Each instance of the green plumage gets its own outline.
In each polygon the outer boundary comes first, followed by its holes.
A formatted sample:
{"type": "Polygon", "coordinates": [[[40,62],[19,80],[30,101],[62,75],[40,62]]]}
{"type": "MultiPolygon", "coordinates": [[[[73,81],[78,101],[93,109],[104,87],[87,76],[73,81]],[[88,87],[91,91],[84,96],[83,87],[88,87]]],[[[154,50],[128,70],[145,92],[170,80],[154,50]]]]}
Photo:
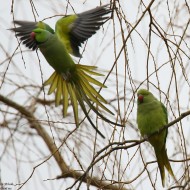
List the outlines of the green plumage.
{"type": "Polygon", "coordinates": [[[83,42],[93,35],[108,18],[105,15],[111,12],[107,4],[106,5],[75,15],[70,15],[62,18],[57,21],[55,31],[48,25],[43,22],[13,21],[20,27],[10,29],[16,32],[16,34],[25,45],[30,49],[35,50],[39,48],[41,52],[49,64],[53,67],[55,71],[45,83],[45,85],[50,85],[48,94],[55,93],[55,102],[56,106],[63,104],[63,116],[66,117],[69,103],[69,100],[72,106],[76,125],[79,126],[78,109],[78,104],[79,104],[85,115],[93,127],[100,136],[105,137],[96,127],[93,123],[88,114],[88,110],[86,109],[86,105],[104,120],[110,123],[115,124],[115,123],[109,120],[101,114],[99,110],[96,109],[94,103],[110,114],[114,114],[104,106],[107,102],[93,86],[95,85],[99,87],[107,87],[91,76],[97,77],[102,75],[96,72],[96,67],[84,65],[75,64],[69,53],[79,57],[81,57],[79,50],[79,48],[83,42]]]}
{"type": "Polygon", "coordinates": [[[72,15],[70,16],[64,17],[58,20],[56,23],[55,29],[56,33],[61,40],[65,45],[66,48],[68,52],[78,57],[80,57],[81,56],[78,49],[78,52],[74,52],[74,50],[71,45],[70,35],[71,29],[69,26],[72,26],[72,22],[73,24],[77,18],[77,15],[72,15]]]}
{"type": "Polygon", "coordinates": [[[109,18],[108,16],[105,16],[111,12],[111,10],[108,4],[103,6],[97,7],[88,11],[83,12],[78,14],[70,15],[60,18],[56,23],[55,27],[55,31],[47,24],[41,21],[37,22],[21,21],[15,20],[14,23],[15,24],[20,26],[17,28],[12,28],[11,30],[15,31],[17,35],[29,49],[35,50],[38,47],[37,44],[32,41],[31,42],[30,33],[35,29],[41,29],[46,30],[53,34],[55,33],[61,41],[65,46],[67,52],[77,57],[83,57],[80,53],[79,48],[86,40],[96,33],[97,30],[99,30],[100,26],[104,24],[109,18]]]}
{"type": "Polygon", "coordinates": [[[42,42],[38,44],[38,48],[39,48],[41,52],[44,56],[49,64],[55,69],[57,73],[62,73],[73,72],[74,68],[75,68],[75,64],[71,57],[68,53],[65,47],[65,46],[58,37],[58,36],[49,32],[45,30],[40,29],[36,29],[32,31],[35,33],[35,39],[39,42],[40,42],[42,38],[43,40],[42,42]]]}
{"type": "MultiPolygon", "coordinates": [[[[153,94],[146,90],[142,89],[137,92],[138,97],[137,106],[137,121],[138,127],[142,136],[148,136],[155,132],[159,131],[162,127],[168,123],[168,120],[167,111],[164,105],[153,96],[153,94]]],[[[165,172],[164,167],[167,167],[166,168],[170,174],[174,177],[174,175],[168,159],[166,148],[166,146],[167,130],[165,130],[160,133],[152,136],[148,140],[150,143],[154,148],[161,176],[163,187],[165,184],[165,172]]]]}

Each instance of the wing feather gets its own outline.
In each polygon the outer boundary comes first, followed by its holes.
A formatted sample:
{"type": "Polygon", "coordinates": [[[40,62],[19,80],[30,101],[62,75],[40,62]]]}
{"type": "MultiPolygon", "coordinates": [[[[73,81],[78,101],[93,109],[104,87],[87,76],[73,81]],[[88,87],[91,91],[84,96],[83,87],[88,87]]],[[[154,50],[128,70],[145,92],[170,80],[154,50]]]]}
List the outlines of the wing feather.
{"type": "Polygon", "coordinates": [[[9,29],[13,31],[17,34],[16,35],[26,47],[32,50],[36,50],[38,46],[37,42],[33,39],[32,39],[30,35],[33,30],[37,28],[41,28],[42,29],[47,30],[52,33],[54,33],[53,29],[48,25],[43,22],[39,21],[41,22],[24,21],[16,20],[13,23],[16,25],[18,25],[18,27],[9,29]]]}
{"type": "Polygon", "coordinates": [[[109,4],[103,6],[101,6],[75,15],[70,15],[62,18],[57,21],[56,26],[56,32],[65,45],[69,53],[72,53],[74,56],[81,57],[81,55],[79,51],[79,47],[89,38],[97,32],[100,28],[100,26],[104,24],[110,17],[106,16],[108,14],[112,11],[109,4]]]}

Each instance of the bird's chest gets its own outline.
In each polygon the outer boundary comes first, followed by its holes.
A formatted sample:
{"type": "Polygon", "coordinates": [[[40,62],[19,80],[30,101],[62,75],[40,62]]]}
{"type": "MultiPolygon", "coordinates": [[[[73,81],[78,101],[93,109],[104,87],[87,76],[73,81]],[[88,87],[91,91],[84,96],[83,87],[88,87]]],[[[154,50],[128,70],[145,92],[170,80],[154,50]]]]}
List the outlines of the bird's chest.
{"type": "Polygon", "coordinates": [[[71,69],[74,65],[74,63],[66,51],[62,44],[58,41],[57,43],[52,43],[47,46],[42,46],[41,45],[40,50],[49,64],[59,73],[64,73],[71,69]]]}
{"type": "Polygon", "coordinates": [[[166,124],[164,116],[163,116],[164,114],[162,109],[158,109],[151,108],[153,109],[147,109],[147,111],[144,111],[143,114],[140,114],[137,119],[138,125],[138,127],[140,131],[142,136],[147,135],[149,135],[157,131],[161,128],[166,124]]]}

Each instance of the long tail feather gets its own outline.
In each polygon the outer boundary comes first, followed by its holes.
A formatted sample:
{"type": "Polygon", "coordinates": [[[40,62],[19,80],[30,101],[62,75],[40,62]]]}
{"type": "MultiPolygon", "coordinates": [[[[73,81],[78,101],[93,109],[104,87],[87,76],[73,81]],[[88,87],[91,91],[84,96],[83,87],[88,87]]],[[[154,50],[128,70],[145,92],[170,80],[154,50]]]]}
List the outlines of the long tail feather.
{"type": "Polygon", "coordinates": [[[60,80],[60,78],[58,78],[57,85],[56,97],[55,100],[56,100],[55,104],[57,107],[60,103],[61,98],[62,94],[63,80],[60,80]]]}
{"type": "MultiPolygon", "coordinates": [[[[81,93],[82,95],[83,93],[83,99],[87,104],[90,108],[91,109],[101,118],[105,121],[111,124],[121,126],[123,125],[118,124],[114,122],[113,122],[105,117],[96,109],[87,96],[82,90],[81,93]]],[[[111,112],[112,113],[109,109],[109,114],[111,112]]],[[[100,105],[99,103],[98,105],[100,105]]]]}
{"type": "Polygon", "coordinates": [[[69,100],[69,93],[67,88],[66,81],[63,81],[62,93],[63,97],[63,116],[66,117],[67,113],[67,111],[69,102],[68,98],[69,100]]]}
{"type": "Polygon", "coordinates": [[[72,105],[74,113],[74,114],[76,125],[77,127],[79,125],[78,112],[78,106],[76,94],[74,90],[74,88],[71,83],[67,83],[67,88],[70,95],[72,105]]]}
{"type": "Polygon", "coordinates": [[[60,80],[59,77],[59,75],[55,75],[55,77],[52,82],[49,89],[48,94],[49,95],[57,89],[55,88],[59,88],[58,87],[57,83],[58,85],[58,80],[60,80]]]}
{"type": "MultiPolygon", "coordinates": [[[[89,95],[90,94],[91,95],[92,93],[93,98],[95,95],[95,100],[97,98],[102,102],[106,104],[107,104],[107,102],[94,88],[94,87],[87,82],[85,82],[81,81],[81,85],[82,85],[85,92],[89,95]]],[[[95,102],[98,103],[98,102],[99,101],[95,102]]]]}
{"type": "Polygon", "coordinates": [[[79,70],[78,73],[79,71],[79,76],[84,78],[85,80],[86,81],[87,81],[101,87],[105,87],[104,88],[107,86],[103,85],[103,84],[92,77],[88,75],[84,72],[79,70]]]}
{"type": "Polygon", "coordinates": [[[172,177],[175,179],[175,177],[169,161],[168,159],[167,152],[165,148],[165,146],[162,146],[164,147],[160,150],[156,150],[155,148],[155,153],[157,158],[158,164],[159,169],[160,171],[162,182],[163,188],[165,185],[165,168],[163,167],[167,167],[166,168],[172,177]]]}
{"type": "Polygon", "coordinates": [[[160,151],[155,151],[158,164],[158,165],[160,172],[162,183],[163,188],[165,185],[165,176],[164,161],[160,151]]]}
{"type": "Polygon", "coordinates": [[[175,179],[175,176],[171,167],[167,154],[167,150],[165,149],[162,154],[166,154],[163,156],[164,160],[164,165],[172,177],[175,179]]]}
{"type": "Polygon", "coordinates": [[[78,94],[80,93],[76,90],[77,97],[82,110],[83,110],[84,113],[86,117],[92,126],[99,135],[103,138],[105,138],[105,136],[99,131],[90,118],[87,111],[84,103],[82,97],[81,99],[81,94],[78,94]]]}
{"type": "Polygon", "coordinates": [[[107,102],[100,94],[92,85],[93,84],[100,87],[105,87],[103,88],[107,87],[100,82],[89,75],[90,74],[97,76],[101,76],[102,75],[98,73],[92,70],[96,69],[96,67],[92,66],[81,65],[77,64],[74,71],[70,73],[66,73],[60,74],[55,71],[50,77],[44,84],[46,85],[50,85],[49,91],[48,94],[55,92],[55,102],[56,106],[63,104],[63,114],[64,118],[67,114],[67,111],[69,103],[69,98],[73,109],[76,126],[80,125],[79,124],[78,111],[78,104],[79,104],[86,117],[92,126],[97,132],[98,134],[104,138],[105,138],[103,134],[96,128],[88,114],[88,112],[86,108],[86,105],[100,117],[107,122],[116,125],[120,125],[113,122],[111,121],[101,114],[99,110],[93,105],[94,103],[104,110],[105,111],[113,115],[113,113],[103,104],[107,104],[107,102]]]}

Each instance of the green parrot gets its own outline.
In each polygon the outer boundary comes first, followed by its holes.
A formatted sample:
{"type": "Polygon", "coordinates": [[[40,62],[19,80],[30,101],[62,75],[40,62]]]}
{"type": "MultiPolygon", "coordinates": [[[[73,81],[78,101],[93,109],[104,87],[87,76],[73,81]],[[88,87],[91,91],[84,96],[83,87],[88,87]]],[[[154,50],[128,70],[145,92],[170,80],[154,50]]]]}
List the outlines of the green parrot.
{"type": "Polygon", "coordinates": [[[105,16],[108,14],[112,11],[109,7],[110,5],[108,4],[103,6],[97,7],[91,10],[78,14],[68,15],[63,17],[57,21],[55,27],[55,31],[47,24],[41,21],[37,22],[21,21],[16,20],[15,19],[14,24],[21,26],[17,28],[12,28],[12,30],[16,32],[18,37],[20,37],[20,39],[28,48],[33,50],[37,49],[37,43],[33,41],[30,37],[31,31],[38,28],[49,31],[50,33],[55,34],[56,34],[60,41],[64,44],[67,51],[69,53],[77,57],[82,57],[82,56],[79,51],[79,47],[89,38],[99,30],[100,26],[104,24],[111,17],[105,16]]]}
{"type": "Polygon", "coordinates": [[[15,32],[22,42],[30,49],[34,50],[39,49],[47,61],[53,68],[55,70],[48,80],[46,81],[44,85],[50,85],[48,94],[55,92],[55,105],[57,106],[61,104],[63,105],[63,116],[66,117],[69,103],[69,99],[73,109],[76,126],[79,127],[78,108],[78,103],[86,116],[86,117],[98,134],[105,138],[104,136],[96,127],[89,116],[86,105],[100,117],[109,123],[116,124],[102,115],[100,111],[95,107],[94,103],[110,114],[114,114],[104,106],[107,102],[94,87],[93,85],[100,87],[107,87],[91,76],[94,75],[95,77],[104,76],[96,71],[96,66],[91,66],[79,64],[75,64],[69,53],[75,56],[81,57],[79,49],[82,43],[94,34],[100,27],[103,24],[110,18],[104,15],[106,15],[112,11],[107,4],[79,14],[66,16],[58,20],[56,24],[55,31],[48,25],[43,22],[14,21],[14,23],[20,27],[9,29],[15,32]]]}
{"type": "MultiPolygon", "coordinates": [[[[140,89],[137,93],[138,98],[137,103],[137,121],[138,127],[142,136],[148,136],[155,132],[159,131],[164,125],[168,124],[168,117],[166,107],[159,101],[154,97],[152,93],[147,90],[143,89],[140,89]]],[[[155,153],[157,159],[158,165],[160,171],[162,183],[162,184],[164,188],[165,182],[165,171],[164,166],[167,169],[171,176],[175,179],[174,174],[170,165],[167,154],[166,146],[166,142],[167,134],[168,130],[163,130],[161,133],[154,135],[148,139],[148,140],[153,147],[154,147],[155,153]]]]}

